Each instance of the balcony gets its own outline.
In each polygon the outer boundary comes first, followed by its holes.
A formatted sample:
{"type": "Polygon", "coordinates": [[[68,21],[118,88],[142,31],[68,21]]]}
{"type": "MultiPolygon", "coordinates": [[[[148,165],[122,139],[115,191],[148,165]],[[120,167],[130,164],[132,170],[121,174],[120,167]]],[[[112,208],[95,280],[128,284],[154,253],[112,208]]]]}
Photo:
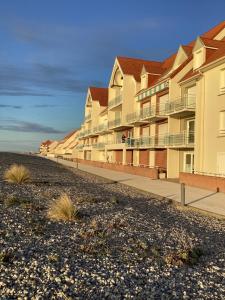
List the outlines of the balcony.
{"type": "Polygon", "coordinates": [[[195,95],[187,95],[182,98],[166,103],[165,110],[167,115],[177,117],[184,117],[190,115],[191,115],[195,112],[196,104],[196,99],[195,95]]]}
{"type": "Polygon", "coordinates": [[[84,133],[84,137],[86,137],[90,135],[91,133],[91,129],[87,129],[89,130],[85,130],[84,133]]]}
{"type": "Polygon", "coordinates": [[[94,148],[98,150],[104,150],[105,148],[106,143],[102,142],[98,143],[97,143],[93,145],[93,149],[94,148]]]}
{"type": "Polygon", "coordinates": [[[142,109],[141,112],[141,120],[144,121],[156,121],[158,120],[167,118],[165,111],[165,104],[160,104],[162,105],[152,105],[148,107],[142,109]]]}
{"type": "Polygon", "coordinates": [[[83,132],[80,132],[78,138],[81,139],[84,137],[85,131],[81,131],[83,132]]]}
{"type": "Polygon", "coordinates": [[[76,149],[79,150],[83,150],[84,145],[82,144],[80,144],[76,146],[76,149]]]}
{"type": "Polygon", "coordinates": [[[120,95],[114,98],[108,102],[108,109],[112,109],[122,104],[122,95],[120,95]]]}
{"type": "Polygon", "coordinates": [[[144,124],[149,122],[147,121],[142,120],[142,116],[141,112],[135,112],[127,114],[126,118],[126,122],[129,124],[138,125],[144,124]]]}
{"type": "Polygon", "coordinates": [[[173,148],[180,147],[194,147],[195,137],[195,135],[193,131],[187,132],[188,131],[184,131],[182,132],[173,134],[169,134],[168,137],[168,146],[171,147],[175,147],[173,148]]]}
{"type": "Polygon", "coordinates": [[[85,122],[87,122],[91,120],[91,113],[86,116],[85,117],[85,122]]]}
{"type": "Polygon", "coordinates": [[[160,135],[153,136],[149,136],[137,138],[127,138],[125,144],[126,142],[126,147],[131,148],[183,148],[194,147],[194,132],[189,132],[183,131],[183,132],[172,134],[168,133],[160,135]]]}
{"type": "Polygon", "coordinates": [[[120,118],[116,118],[118,119],[115,119],[111,121],[109,121],[109,128],[115,128],[121,126],[121,123],[122,119],[120,118]]]}
{"type": "Polygon", "coordinates": [[[109,127],[108,122],[107,122],[100,124],[98,127],[98,133],[102,133],[101,134],[112,132],[109,130],[109,127]]]}

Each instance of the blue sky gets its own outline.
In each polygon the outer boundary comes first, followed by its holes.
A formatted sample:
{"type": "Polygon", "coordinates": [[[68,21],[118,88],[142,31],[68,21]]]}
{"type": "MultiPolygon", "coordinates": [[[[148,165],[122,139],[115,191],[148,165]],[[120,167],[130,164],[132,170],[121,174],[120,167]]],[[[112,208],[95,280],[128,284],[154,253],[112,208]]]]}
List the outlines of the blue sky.
{"type": "Polygon", "coordinates": [[[0,0],[0,151],[21,151],[36,150],[43,139],[59,139],[72,129],[79,127],[82,120],[86,91],[89,85],[107,86],[115,55],[143,58],[153,60],[162,60],[177,50],[178,46],[189,42],[224,19],[225,4],[224,0],[200,0],[196,1],[168,0],[155,1],[149,0],[117,0],[111,1],[91,0],[0,0]]]}

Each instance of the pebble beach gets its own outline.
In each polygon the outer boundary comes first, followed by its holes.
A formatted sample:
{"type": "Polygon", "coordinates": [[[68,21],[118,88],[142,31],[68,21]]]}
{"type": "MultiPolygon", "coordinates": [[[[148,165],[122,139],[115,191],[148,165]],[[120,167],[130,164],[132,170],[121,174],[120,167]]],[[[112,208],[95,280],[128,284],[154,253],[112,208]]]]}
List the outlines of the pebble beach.
{"type": "Polygon", "coordinates": [[[98,299],[225,299],[225,219],[209,215],[187,208],[182,208],[167,199],[159,199],[155,196],[141,192],[133,188],[92,175],[79,170],[66,167],[40,157],[9,153],[0,153],[0,299],[98,299]],[[79,212],[76,218],[70,222],[50,220],[47,216],[48,204],[64,193],[68,194],[79,212]],[[12,163],[23,164],[31,171],[31,180],[23,184],[6,183],[3,178],[4,172],[12,163]]]}

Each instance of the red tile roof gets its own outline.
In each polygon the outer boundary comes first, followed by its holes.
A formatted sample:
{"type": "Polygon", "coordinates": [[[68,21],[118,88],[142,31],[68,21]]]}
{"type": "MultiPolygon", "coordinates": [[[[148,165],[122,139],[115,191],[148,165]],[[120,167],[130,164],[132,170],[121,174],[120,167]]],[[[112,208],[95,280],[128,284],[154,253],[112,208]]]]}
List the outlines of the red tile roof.
{"type": "Polygon", "coordinates": [[[40,145],[44,146],[48,146],[53,142],[51,140],[47,140],[41,143],[43,144],[40,145]]]}
{"type": "Polygon", "coordinates": [[[219,34],[220,31],[225,28],[225,20],[223,21],[215,26],[215,27],[212,28],[208,31],[202,35],[202,36],[206,38],[211,39],[215,38],[215,36],[219,34]]]}
{"type": "Polygon", "coordinates": [[[125,74],[132,75],[134,76],[135,80],[140,82],[141,78],[140,77],[143,66],[149,70],[152,68],[160,68],[162,67],[162,63],[157,61],[151,61],[140,59],[133,58],[123,57],[118,56],[117,59],[121,68],[123,73],[125,74]]]}
{"type": "Polygon", "coordinates": [[[91,94],[92,100],[95,101],[99,101],[101,107],[102,106],[107,106],[108,104],[108,88],[92,87],[89,88],[91,94]]]}
{"type": "Polygon", "coordinates": [[[208,56],[205,62],[201,67],[202,67],[209,64],[209,63],[213,63],[212,62],[217,60],[223,57],[225,57],[225,45],[223,46],[218,49],[214,51],[213,52],[212,54],[208,56]]]}
{"type": "Polygon", "coordinates": [[[224,45],[225,45],[225,41],[217,40],[210,39],[200,36],[201,39],[206,47],[218,48],[224,45]]]}
{"type": "Polygon", "coordinates": [[[195,71],[192,69],[187,73],[186,74],[179,82],[182,82],[192,78],[192,77],[199,76],[200,76],[200,73],[197,71],[195,71]]]}

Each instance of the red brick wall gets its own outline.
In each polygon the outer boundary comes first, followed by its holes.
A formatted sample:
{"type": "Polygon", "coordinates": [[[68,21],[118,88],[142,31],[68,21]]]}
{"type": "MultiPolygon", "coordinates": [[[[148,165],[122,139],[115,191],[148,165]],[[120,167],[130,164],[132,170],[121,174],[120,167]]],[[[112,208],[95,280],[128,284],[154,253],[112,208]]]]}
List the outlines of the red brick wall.
{"type": "MultiPolygon", "coordinates": [[[[102,162],[85,160],[81,159],[78,159],[78,161],[79,163],[86,164],[98,167],[103,168],[109,169],[121,172],[129,173],[130,174],[142,176],[151,178],[152,179],[158,179],[158,170],[155,168],[144,168],[131,166],[114,164],[110,163],[106,163],[102,162]]],[[[76,163],[77,159],[75,159],[74,160],[76,163]]]]}
{"type": "Polygon", "coordinates": [[[144,165],[149,165],[149,150],[139,150],[139,164],[144,165]]]}
{"type": "Polygon", "coordinates": [[[155,157],[155,166],[165,169],[167,169],[167,149],[162,149],[160,150],[156,150],[155,157]]]}
{"type": "Polygon", "coordinates": [[[128,164],[133,163],[133,150],[127,150],[126,153],[126,163],[128,164]]]}
{"type": "Polygon", "coordinates": [[[192,186],[210,190],[215,191],[225,192],[225,178],[213,176],[200,175],[196,174],[187,173],[181,172],[180,175],[180,182],[192,186]]]}
{"type": "Polygon", "coordinates": [[[115,150],[115,161],[119,163],[122,163],[123,159],[123,151],[121,150],[115,150]]]}

